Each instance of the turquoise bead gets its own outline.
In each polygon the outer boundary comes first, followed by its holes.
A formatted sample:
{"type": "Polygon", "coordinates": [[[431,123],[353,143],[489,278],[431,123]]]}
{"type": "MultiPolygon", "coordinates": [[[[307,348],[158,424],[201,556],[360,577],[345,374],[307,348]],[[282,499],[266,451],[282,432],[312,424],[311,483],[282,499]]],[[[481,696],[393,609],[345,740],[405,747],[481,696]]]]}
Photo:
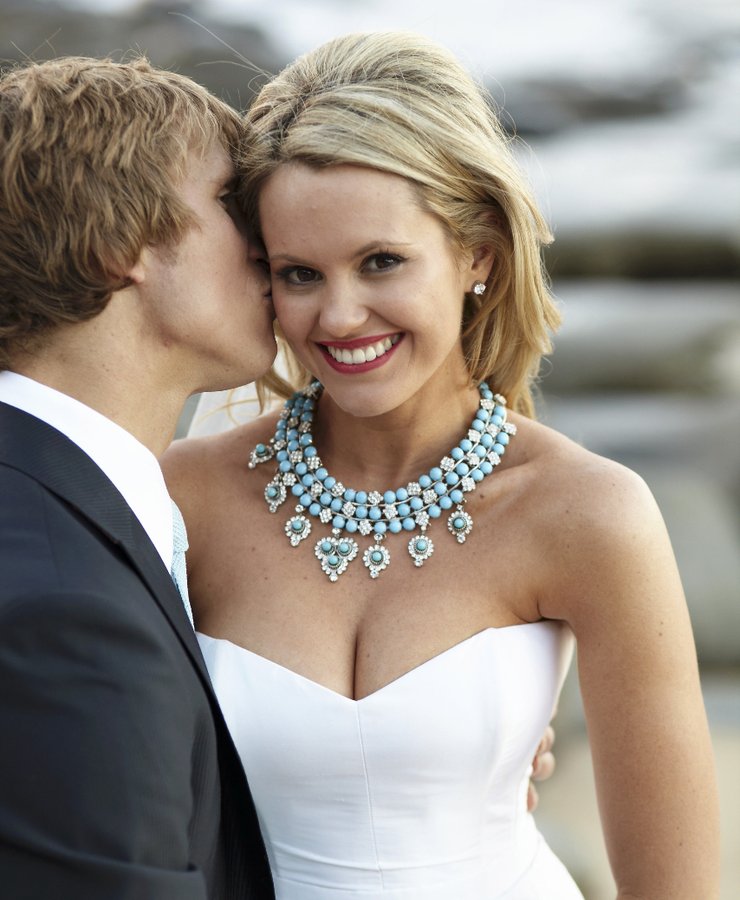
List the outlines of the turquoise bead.
{"type": "Polygon", "coordinates": [[[498,405],[494,407],[493,416],[501,417],[502,419],[506,416],[506,411],[504,407],[498,405]]]}
{"type": "Polygon", "coordinates": [[[387,522],[380,520],[382,521],[377,521],[374,525],[374,531],[378,534],[382,534],[386,533],[387,527],[387,522]]]}
{"type": "Polygon", "coordinates": [[[504,420],[502,416],[498,415],[493,415],[491,419],[491,424],[497,427],[499,427],[504,424],[504,420]]]}
{"type": "Polygon", "coordinates": [[[326,561],[330,568],[337,568],[340,566],[341,562],[340,558],[335,555],[330,555],[326,561]]]}
{"type": "Polygon", "coordinates": [[[469,474],[476,483],[480,483],[485,477],[483,473],[480,468],[476,468],[469,474]]]}
{"type": "Polygon", "coordinates": [[[299,439],[299,443],[301,447],[306,448],[312,443],[313,439],[311,435],[307,433],[302,433],[299,439]]]}
{"type": "Polygon", "coordinates": [[[332,549],[332,543],[327,540],[323,540],[321,544],[321,551],[325,554],[329,554],[332,549]]]}
{"type": "Polygon", "coordinates": [[[358,529],[358,524],[355,519],[349,518],[346,522],[345,527],[346,531],[350,533],[355,533],[358,529]]]}
{"type": "Polygon", "coordinates": [[[485,423],[479,419],[475,419],[471,424],[472,429],[477,430],[475,431],[481,432],[485,431],[485,423]]]}
{"type": "Polygon", "coordinates": [[[484,422],[485,423],[488,418],[488,411],[481,408],[479,408],[476,413],[475,418],[484,422]]]}
{"type": "Polygon", "coordinates": [[[323,492],[319,497],[319,501],[323,507],[328,507],[332,501],[333,498],[331,494],[327,492],[323,492]]]}
{"type": "Polygon", "coordinates": [[[435,467],[430,470],[429,475],[432,481],[438,481],[442,479],[443,475],[442,471],[439,467],[435,467]]]}
{"type": "Polygon", "coordinates": [[[402,520],[402,525],[404,530],[409,531],[413,531],[415,527],[415,522],[413,518],[407,517],[402,520]]]}
{"type": "Polygon", "coordinates": [[[313,457],[317,455],[317,450],[315,446],[307,446],[304,451],[304,455],[307,459],[313,457]]]}
{"type": "Polygon", "coordinates": [[[316,470],[315,474],[317,479],[323,482],[327,478],[329,474],[325,467],[321,467],[316,470]]]}
{"type": "Polygon", "coordinates": [[[459,476],[454,472],[448,472],[445,477],[445,482],[449,485],[453,485],[457,484],[459,480],[459,476]]]}
{"type": "Polygon", "coordinates": [[[411,512],[411,508],[409,504],[403,503],[398,505],[397,510],[398,515],[403,518],[409,516],[411,512]]]}
{"type": "Polygon", "coordinates": [[[467,438],[466,438],[461,441],[459,446],[465,453],[470,452],[473,446],[472,442],[467,438]]]}
{"type": "Polygon", "coordinates": [[[309,511],[312,516],[318,517],[321,510],[320,503],[312,502],[309,507],[309,511]]]}
{"type": "Polygon", "coordinates": [[[343,529],[345,526],[345,519],[343,516],[337,515],[332,519],[332,524],[334,528],[343,529]]]}
{"type": "Polygon", "coordinates": [[[484,460],[480,466],[480,470],[486,475],[490,475],[493,470],[493,466],[488,460],[484,460]]]}
{"type": "Polygon", "coordinates": [[[336,480],[332,475],[328,475],[323,481],[325,488],[329,490],[336,484],[336,480]]]}
{"type": "Polygon", "coordinates": [[[267,488],[266,494],[269,499],[273,499],[278,495],[278,491],[276,487],[272,486],[267,488]]]}
{"type": "Polygon", "coordinates": [[[301,479],[301,483],[306,487],[310,487],[313,483],[315,479],[311,472],[303,475],[301,479]]]}
{"type": "Polygon", "coordinates": [[[255,452],[257,456],[264,456],[267,451],[267,449],[265,445],[261,443],[258,443],[255,448],[255,452]]]}
{"type": "Polygon", "coordinates": [[[448,496],[443,496],[438,499],[438,504],[441,509],[447,510],[453,507],[453,503],[452,499],[448,496]]]}
{"type": "Polygon", "coordinates": [[[377,565],[383,562],[383,555],[381,551],[377,550],[370,553],[370,558],[371,562],[377,565]]]}
{"type": "Polygon", "coordinates": [[[403,526],[401,520],[397,519],[391,520],[388,527],[391,533],[396,534],[402,531],[403,526]]]}
{"type": "Polygon", "coordinates": [[[330,505],[330,509],[333,511],[338,513],[342,510],[343,502],[341,498],[336,498],[336,497],[332,499],[330,505]]]}
{"type": "Polygon", "coordinates": [[[501,431],[497,436],[497,442],[506,446],[509,444],[509,435],[505,432],[501,431]]]}
{"type": "Polygon", "coordinates": [[[454,461],[459,461],[463,459],[464,455],[464,451],[458,446],[458,447],[453,448],[450,454],[454,461]]]}
{"type": "Polygon", "coordinates": [[[458,516],[453,519],[453,527],[457,530],[461,530],[465,528],[467,522],[463,518],[458,516]]]}
{"type": "Polygon", "coordinates": [[[292,469],[292,463],[286,459],[279,462],[278,469],[283,473],[289,473],[292,469]]]}
{"type": "Polygon", "coordinates": [[[395,502],[403,502],[407,500],[409,495],[407,489],[403,487],[399,487],[395,492],[395,502]]]}
{"type": "Polygon", "coordinates": [[[304,486],[299,483],[291,486],[291,493],[295,496],[300,496],[304,491],[304,486]]]}
{"type": "Polygon", "coordinates": [[[422,538],[418,538],[420,539],[416,540],[414,545],[416,552],[421,553],[426,552],[428,545],[426,540],[422,538]]]}
{"type": "Polygon", "coordinates": [[[367,518],[368,514],[368,510],[366,506],[361,505],[356,507],[355,514],[355,518],[362,519],[367,518]]]}
{"type": "MultiPolygon", "coordinates": [[[[486,456],[486,447],[482,439],[480,444],[476,446],[474,451],[476,456],[481,459],[486,456]]],[[[490,435],[487,436],[490,437],[490,435]]]]}
{"type": "Polygon", "coordinates": [[[288,459],[288,450],[282,449],[277,452],[276,456],[277,462],[281,462],[288,459]]]}
{"type": "Polygon", "coordinates": [[[444,496],[447,492],[447,487],[444,483],[437,482],[434,486],[434,492],[439,496],[444,496]]]}
{"type": "Polygon", "coordinates": [[[379,507],[369,507],[369,518],[373,520],[377,520],[381,518],[382,512],[379,507]]]}
{"type": "Polygon", "coordinates": [[[410,499],[409,504],[413,511],[419,511],[424,507],[424,503],[421,497],[415,496],[410,499]]]}
{"type": "Polygon", "coordinates": [[[309,508],[312,503],[312,499],[311,494],[305,493],[300,496],[300,502],[305,508],[309,508]]]}
{"type": "Polygon", "coordinates": [[[455,472],[460,476],[464,476],[468,474],[470,470],[468,465],[466,463],[462,462],[455,467],[455,472]]]}
{"type": "Polygon", "coordinates": [[[396,502],[396,494],[393,490],[386,490],[383,495],[384,502],[387,504],[392,504],[396,502]]]}
{"type": "Polygon", "coordinates": [[[494,440],[491,434],[486,433],[482,435],[480,443],[485,449],[489,449],[493,444],[494,440]]]}
{"type": "Polygon", "coordinates": [[[492,401],[494,398],[493,394],[489,389],[485,388],[481,390],[481,392],[483,399],[490,400],[492,401]]]}
{"type": "Polygon", "coordinates": [[[504,454],[506,449],[503,444],[496,442],[498,443],[494,443],[492,450],[500,456],[504,454]]]}
{"type": "Polygon", "coordinates": [[[441,514],[441,509],[440,505],[433,504],[428,508],[428,513],[431,518],[439,518],[441,514]]]}
{"type": "Polygon", "coordinates": [[[432,479],[426,474],[422,474],[418,480],[419,485],[422,489],[426,489],[430,487],[432,483],[432,479]]]}
{"type": "Polygon", "coordinates": [[[297,452],[300,448],[298,441],[294,439],[289,441],[288,446],[288,450],[291,452],[297,452]]]}
{"type": "Polygon", "coordinates": [[[464,496],[462,491],[458,489],[455,489],[450,492],[449,496],[452,502],[456,504],[462,502],[464,496]]]}
{"type": "Polygon", "coordinates": [[[302,532],[305,526],[303,521],[297,519],[291,520],[291,528],[293,532],[298,533],[302,532]]]}
{"type": "Polygon", "coordinates": [[[346,556],[350,554],[351,550],[351,545],[346,541],[341,541],[337,546],[337,552],[342,556],[346,556]]]}
{"type": "Polygon", "coordinates": [[[366,504],[368,499],[366,491],[361,490],[356,492],[355,498],[355,502],[362,505],[366,504]]]}
{"type": "Polygon", "coordinates": [[[299,476],[305,475],[308,471],[308,467],[305,462],[300,462],[296,463],[295,469],[295,473],[299,476]]]}
{"type": "Polygon", "coordinates": [[[356,495],[356,491],[351,488],[347,488],[344,492],[343,496],[345,501],[351,502],[355,501],[356,495]]]}

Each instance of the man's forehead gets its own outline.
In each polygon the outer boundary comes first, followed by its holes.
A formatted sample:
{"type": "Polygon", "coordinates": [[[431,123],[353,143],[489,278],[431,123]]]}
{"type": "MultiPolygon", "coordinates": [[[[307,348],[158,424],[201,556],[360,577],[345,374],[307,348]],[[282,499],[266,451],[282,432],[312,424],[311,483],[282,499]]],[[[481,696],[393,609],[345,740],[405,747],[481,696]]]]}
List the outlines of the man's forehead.
{"type": "Polygon", "coordinates": [[[200,152],[192,151],[189,156],[189,171],[197,177],[210,183],[222,184],[231,181],[236,175],[235,164],[227,151],[221,144],[215,144],[200,152]]]}

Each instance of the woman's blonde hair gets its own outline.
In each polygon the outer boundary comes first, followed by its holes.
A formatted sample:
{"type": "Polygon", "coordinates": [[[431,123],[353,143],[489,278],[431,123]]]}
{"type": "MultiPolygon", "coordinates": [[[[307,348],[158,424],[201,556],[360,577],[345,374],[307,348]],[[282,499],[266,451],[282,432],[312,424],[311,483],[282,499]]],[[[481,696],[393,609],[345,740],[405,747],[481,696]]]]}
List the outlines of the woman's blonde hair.
{"type": "MultiPolygon", "coordinates": [[[[350,34],[333,40],[294,61],[262,89],[247,115],[248,126],[244,156],[244,201],[248,214],[256,221],[260,188],[281,163],[297,161],[314,166],[352,164],[400,175],[414,183],[425,209],[440,218],[455,245],[467,250],[486,245],[494,247],[494,266],[484,295],[467,294],[462,327],[463,350],[472,382],[486,381],[507,396],[512,408],[533,416],[532,387],[543,355],[551,350],[550,335],[559,323],[559,314],[547,287],[540,250],[552,237],[512,153],[510,139],[505,135],[488,97],[448,50],[418,35],[405,32],[350,34]]],[[[284,396],[293,387],[271,373],[261,386],[284,396]]],[[[298,385],[309,376],[288,354],[289,363],[298,385]]]]}

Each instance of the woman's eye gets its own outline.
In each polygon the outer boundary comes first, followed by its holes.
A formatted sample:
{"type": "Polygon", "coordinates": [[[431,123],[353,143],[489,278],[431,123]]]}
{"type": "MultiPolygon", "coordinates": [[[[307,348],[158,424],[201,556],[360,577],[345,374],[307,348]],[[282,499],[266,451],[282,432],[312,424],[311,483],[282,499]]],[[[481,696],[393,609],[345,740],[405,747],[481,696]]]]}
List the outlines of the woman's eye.
{"type": "Polygon", "coordinates": [[[298,286],[306,285],[315,282],[318,278],[318,274],[315,270],[305,267],[293,267],[281,270],[274,273],[275,276],[291,285],[298,286]]]}
{"type": "Polygon", "coordinates": [[[403,258],[395,254],[389,253],[379,253],[373,255],[366,260],[364,264],[365,269],[371,271],[382,271],[391,269],[403,262],[403,258]]]}

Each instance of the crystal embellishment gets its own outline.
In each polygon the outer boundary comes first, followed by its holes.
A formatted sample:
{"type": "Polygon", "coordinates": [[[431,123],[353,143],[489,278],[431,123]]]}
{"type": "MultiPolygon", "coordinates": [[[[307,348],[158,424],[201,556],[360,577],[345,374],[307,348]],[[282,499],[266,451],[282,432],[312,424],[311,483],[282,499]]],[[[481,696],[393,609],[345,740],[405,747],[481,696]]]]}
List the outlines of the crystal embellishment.
{"type": "Polygon", "coordinates": [[[361,552],[353,533],[372,541],[361,556],[371,578],[375,579],[389,566],[391,557],[385,539],[402,531],[408,536],[407,548],[415,567],[420,567],[434,553],[434,544],[427,531],[433,520],[455,507],[447,520],[447,529],[461,545],[473,528],[473,519],[465,508],[466,497],[499,464],[509,442],[507,436],[516,435],[515,425],[506,422],[505,398],[490,391],[485,381],[479,385],[479,407],[466,436],[427,473],[395,490],[365,492],[347,488],[328,473],[321,461],[312,433],[316,401],[324,388],[315,381],[308,388],[289,399],[280,414],[275,433],[268,443],[256,445],[249,455],[247,467],[252,468],[271,459],[276,460],[276,471],[263,490],[268,510],[273,513],[292,495],[297,499],[296,513],[285,522],[284,531],[292,546],[296,547],[312,533],[312,518],[331,529],[330,535],[317,541],[314,550],[322,570],[334,583],[361,552]]]}

